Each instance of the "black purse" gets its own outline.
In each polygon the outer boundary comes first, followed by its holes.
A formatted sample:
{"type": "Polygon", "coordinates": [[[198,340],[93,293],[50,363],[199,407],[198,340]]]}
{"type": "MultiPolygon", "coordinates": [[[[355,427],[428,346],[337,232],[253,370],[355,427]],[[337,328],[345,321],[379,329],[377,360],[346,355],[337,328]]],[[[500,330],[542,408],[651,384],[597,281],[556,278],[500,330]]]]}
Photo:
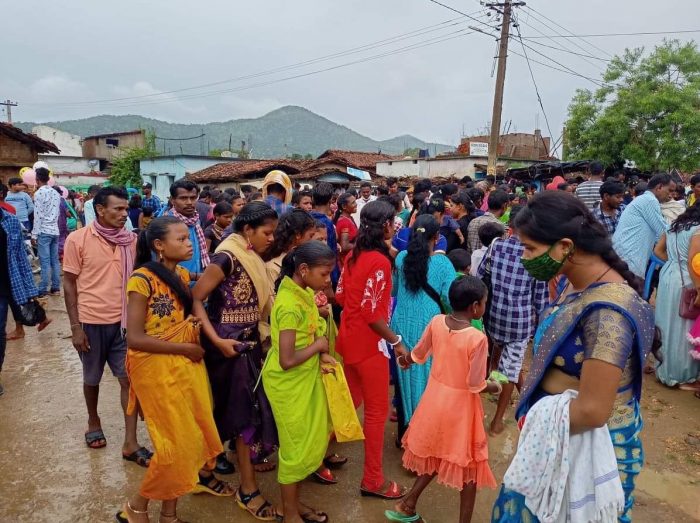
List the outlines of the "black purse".
{"type": "Polygon", "coordinates": [[[11,300],[10,304],[15,320],[20,322],[24,326],[33,327],[45,321],[46,319],[46,313],[44,309],[36,298],[32,298],[25,303],[20,305],[11,300]]]}

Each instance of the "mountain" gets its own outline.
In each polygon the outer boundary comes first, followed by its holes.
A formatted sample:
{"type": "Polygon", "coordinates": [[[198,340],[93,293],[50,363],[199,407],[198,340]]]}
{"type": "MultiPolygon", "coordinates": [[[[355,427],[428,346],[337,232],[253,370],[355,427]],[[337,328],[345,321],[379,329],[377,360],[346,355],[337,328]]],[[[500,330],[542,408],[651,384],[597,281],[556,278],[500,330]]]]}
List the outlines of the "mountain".
{"type": "MultiPolygon", "coordinates": [[[[296,154],[317,156],[328,149],[340,149],[373,152],[380,150],[388,154],[401,154],[408,148],[430,149],[431,155],[454,150],[452,145],[427,143],[409,134],[382,141],[374,140],[301,107],[295,106],[285,106],[258,118],[233,120],[203,124],[177,124],[135,115],[103,115],[77,120],[47,122],[41,123],[83,137],[92,135],[143,129],[155,131],[157,137],[168,138],[190,138],[205,134],[203,138],[184,140],[156,140],[158,150],[167,154],[202,154],[211,149],[228,149],[231,142],[231,149],[238,150],[244,140],[252,149],[252,156],[258,158],[276,158],[296,154]]],[[[39,123],[31,122],[21,122],[15,125],[28,132],[39,123]]]]}

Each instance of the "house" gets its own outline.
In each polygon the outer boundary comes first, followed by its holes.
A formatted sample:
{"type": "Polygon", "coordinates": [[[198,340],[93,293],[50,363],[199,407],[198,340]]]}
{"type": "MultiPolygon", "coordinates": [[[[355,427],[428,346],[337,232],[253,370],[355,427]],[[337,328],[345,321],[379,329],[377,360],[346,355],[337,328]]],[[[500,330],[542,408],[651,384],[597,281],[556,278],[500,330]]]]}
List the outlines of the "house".
{"type": "Polygon", "coordinates": [[[239,163],[243,161],[236,158],[230,158],[180,154],[176,155],[159,156],[139,161],[140,173],[145,183],[152,183],[154,192],[160,199],[167,199],[169,195],[169,188],[171,184],[189,174],[197,172],[217,164],[225,165],[239,163]]]}
{"type": "MultiPolygon", "coordinates": [[[[135,130],[133,131],[121,132],[84,137],[82,144],[82,156],[89,159],[96,159],[111,163],[118,153],[120,149],[135,148],[141,148],[145,147],[146,141],[145,130],[135,130]]],[[[104,168],[103,164],[100,168],[104,168]]]]}
{"type": "MultiPolygon", "coordinates": [[[[513,160],[534,161],[540,162],[552,159],[551,154],[551,138],[543,137],[540,130],[536,129],[533,134],[525,133],[509,133],[500,136],[498,144],[498,156],[513,160]]],[[[487,157],[490,137],[484,136],[463,137],[457,150],[457,154],[487,157]]]]}
{"type": "Polygon", "coordinates": [[[53,143],[40,138],[34,134],[26,133],[20,129],[8,123],[0,123],[0,178],[5,184],[8,179],[19,175],[19,170],[23,167],[31,167],[38,159],[39,153],[45,153],[52,152],[57,154],[61,152],[58,147],[53,143]]]}
{"type": "MultiPolygon", "coordinates": [[[[45,125],[37,125],[32,128],[32,133],[43,139],[54,143],[60,150],[62,156],[78,157],[82,157],[82,137],[45,125]]],[[[54,153],[47,153],[50,155],[56,154],[54,153]]]]}
{"type": "Polygon", "coordinates": [[[328,182],[338,186],[345,187],[363,180],[373,180],[379,177],[376,171],[377,161],[386,160],[394,157],[377,153],[335,150],[327,150],[315,160],[291,160],[287,159],[243,161],[237,164],[218,164],[186,177],[200,184],[211,183],[223,188],[228,187],[239,188],[244,185],[261,187],[263,179],[267,173],[273,170],[280,170],[288,174],[293,181],[309,185],[322,181],[328,182]]]}
{"type": "Polygon", "coordinates": [[[90,185],[102,185],[107,181],[108,173],[99,170],[100,160],[84,158],[82,156],[46,154],[40,154],[39,159],[47,163],[57,184],[63,186],[77,190],[82,191],[86,190],[90,185]]]}

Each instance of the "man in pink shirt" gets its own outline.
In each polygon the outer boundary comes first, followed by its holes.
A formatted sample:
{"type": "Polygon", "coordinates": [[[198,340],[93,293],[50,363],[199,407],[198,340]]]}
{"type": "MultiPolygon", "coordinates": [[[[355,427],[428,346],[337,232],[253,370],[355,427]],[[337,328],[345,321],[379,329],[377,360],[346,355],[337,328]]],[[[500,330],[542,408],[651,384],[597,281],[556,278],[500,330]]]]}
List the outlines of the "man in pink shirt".
{"type": "Polygon", "coordinates": [[[64,253],[64,296],[71,327],[72,342],[81,360],[83,368],[83,387],[88,413],[88,428],[84,438],[89,448],[102,448],[107,444],[97,409],[100,383],[106,362],[119,382],[121,387],[121,400],[125,421],[125,437],[122,450],[123,457],[147,468],[152,453],[138,444],[136,435],[137,417],[126,414],[129,392],[129,382],[125,368],[127,348],[125,338],[126,312],[125,285],[133,269],[137,236],[124,228],[128,215],[128,195],[122,188],[108,187],[99,190],[94,198],[96,220],[87,226],[70,234],[66,241],[64,253]]]}

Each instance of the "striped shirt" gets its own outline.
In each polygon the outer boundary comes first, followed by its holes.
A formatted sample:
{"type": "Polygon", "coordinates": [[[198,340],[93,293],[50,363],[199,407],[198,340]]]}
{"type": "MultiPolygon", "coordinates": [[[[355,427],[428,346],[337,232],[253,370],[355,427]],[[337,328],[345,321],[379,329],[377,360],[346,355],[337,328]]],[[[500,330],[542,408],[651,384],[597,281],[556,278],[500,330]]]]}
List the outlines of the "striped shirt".
{"type": "Polygon", "coordinates": [[[648,191],[632,201],[625,209],[621,216],[613,237],[613,248],[617,253],[628,265],[631,271],[640,278],[644,279],[647,265],[652,253],[654,246],[667,229],[667,225],[662,215],[659,201],[652,192],[648,191]]]}
{"type": "Polygon", "coordinates": [[[600,181],[588,181],[578,185],[575,193],[577,197],[583,201],[591,211],[601,199],[600,194],[600,188],[604,182],[600,181]]]}
{"type": "Polygon", "coordinates": [[[613,215],[609,215],[602,210],[600,202],[593,208],[593,215],[606,229],[609,235],[613,235],[616,229],[623,211],[627,207],[623,204],[618,208],[615,211],[613,215]]]}

